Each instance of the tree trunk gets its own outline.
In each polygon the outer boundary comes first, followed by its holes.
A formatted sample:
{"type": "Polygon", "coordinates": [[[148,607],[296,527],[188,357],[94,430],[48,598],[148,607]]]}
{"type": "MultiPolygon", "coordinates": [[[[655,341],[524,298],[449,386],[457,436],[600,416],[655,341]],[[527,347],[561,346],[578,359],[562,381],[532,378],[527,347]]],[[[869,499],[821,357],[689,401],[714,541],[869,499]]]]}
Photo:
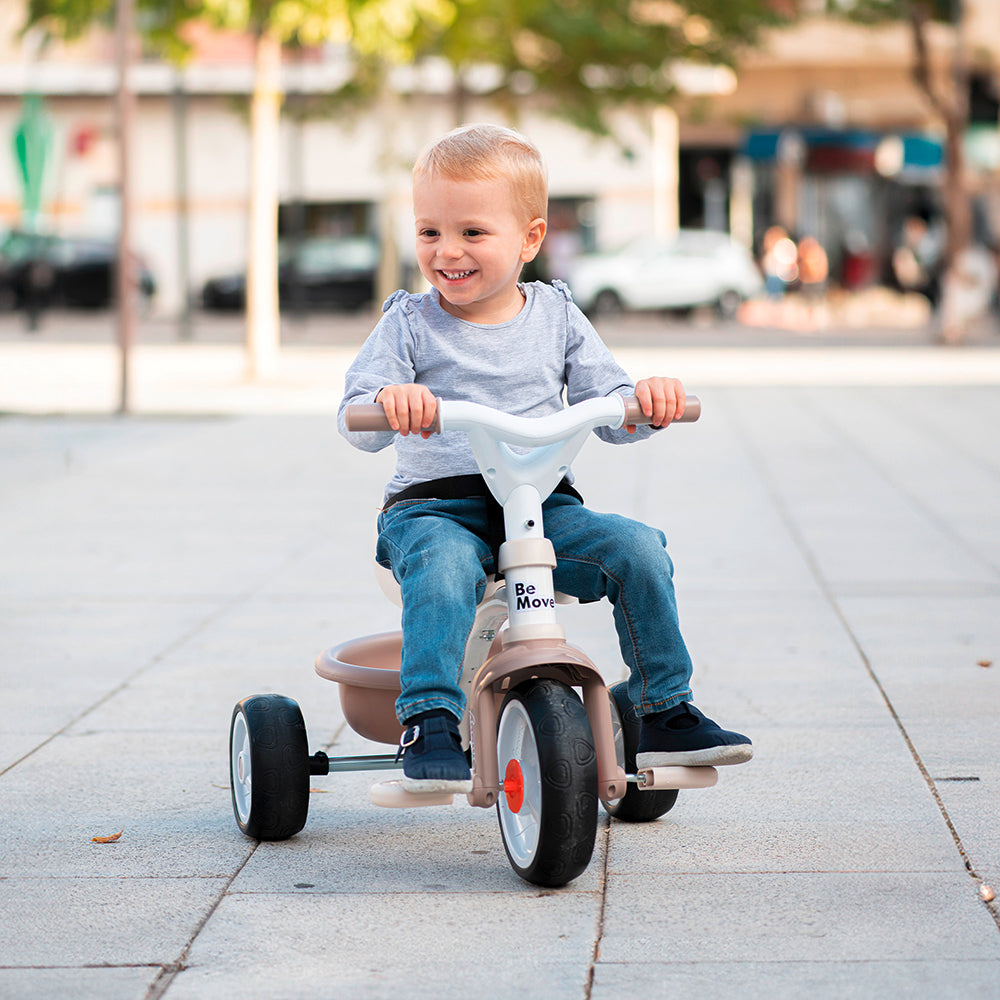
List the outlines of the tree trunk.
{"type": "Polygon", "coordinates": [[[250,157],[249,257],[246,284],[246,307],[248,374],[250,378],[268,377],[276,367],[280,341],[280,328],[277,275],[277,245],[280,78],[281,44],[277,37],[265,28],[257,36],[255,50],[255,77],[251,108],[250,157]]]}
{"type": "Polygon", "coordinates": [[[376,302],[380,304],[401,286],[401,262],[397,236],[400,205],[399,190],[401,186],[399,159],[397,150],[400,113],[400,98],[389,82],[390,68],[384,62],[380,68],[381,77],[380,90],[377,108],[380,136],[379,165],[382,182],[378,211],[378,224],[380,255],[376,278],[376,302]]]}
{"type": "Polygon", "coordinates": [[[915,56],[913,74],[917,83],[941,118],[945,128],[945,154],[943,196],[946,237],[942,266],[939,312],[940,337],[946,343],[959,343],[963,340],[968,319],[963,303],[965,279],[962,272],[963,259],[971,244],[972,222],[970,201],[966,185],[963,140],[968,118],[968,65],[962,3],[955,6],[954,39],[950,82],[944,89],[933,78],[926,33],[929,13],[921,3],[911,5],[910,18],[915,56]]]}

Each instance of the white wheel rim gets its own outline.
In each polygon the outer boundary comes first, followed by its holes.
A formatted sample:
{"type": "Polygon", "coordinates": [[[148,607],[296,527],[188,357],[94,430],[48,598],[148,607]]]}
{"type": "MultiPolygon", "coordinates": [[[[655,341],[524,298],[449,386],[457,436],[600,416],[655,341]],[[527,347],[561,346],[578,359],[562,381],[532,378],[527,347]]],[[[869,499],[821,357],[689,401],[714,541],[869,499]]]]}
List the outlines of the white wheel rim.
{"type": "Polygon", "coordinates": [[[239,821],[244,824],[249,820],[252,798],[252,782],[249,732],[244,714],[240,711],[236,716],[233,723],[231,743],[231,778],[234,802],[239,821]]]}
{"type": "Polygon", "coordinates": [[[501,793],[499,801],[499,819],[506,847],[515,863],[522,868],[526,868],[536,854],[539,839],[541,815],[541,788],[539,758],[533,728],[522,703],[518,700],[511,700],[506,706],[499,722],[497,743],[499,770],[503,777],[511,760],[518,762],[523,778],[523,798],[520,808],[516,813],[511,810],[506,794],[501,793]]]}

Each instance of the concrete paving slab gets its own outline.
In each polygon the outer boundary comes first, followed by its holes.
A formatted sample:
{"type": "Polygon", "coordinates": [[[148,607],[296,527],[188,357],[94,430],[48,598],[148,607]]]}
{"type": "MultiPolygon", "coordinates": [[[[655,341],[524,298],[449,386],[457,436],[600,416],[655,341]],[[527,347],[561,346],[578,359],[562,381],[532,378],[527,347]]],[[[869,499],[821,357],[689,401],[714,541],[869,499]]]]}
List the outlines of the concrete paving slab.
{"type": "Polygon", "coordinates": [[[227,733],[211,738],[201,734],[164,732],[135,738],[121,733],[83,730],[51,741],[4,777],[5,846],[0,862],[0,874],[7,878],[156,878],[219,877],[233,873],[249,856],[250,843],[234,836],[228,782],[227,733]],[[94,844],[91,838],[109,836],[124,830],[120,840],[111,844],[94,844]]]}
{"type": "Polygon", "coordinates": [[[108,1000],[112,997],[141,997],[146,995],[160,974],[160,966],[126,967],[119,968],[74,968],[0,969],[0,999],[9,1000],[36,997],[48,1000],[108,1000]]]}
{"type": "MultiPolygon", "coordinates": [[[[318,785],[329,795],[314,796],[306,829],[291,841],[259,847],[234,884],[232,892],[262,893],[287,892],[297,896],[304,892],[335,893],[349,896],[434,892],[466,895],[538,892],[513,874],[505,855],[495,813],[460,805],[416,810],[378,810],[382,815],[372,815],[373,806],[366,808],[369,779],[362,783],[340,781],[318,785]]],[[[564,892],[593,893],[599,889],[601,859],[597,856],[587,871],[564,892]]]]}
{"type": "Polygon", "coordinates": [[[0,756],[1,769],[42,741],[35,736],[47,737],[63,729],[123,685],[136,678],[181,637],[192,634],[213,613],[213,605],[200,602],[157,602],[146,600],[107,601],[91,596],[65,600],[17,599],[5,601],[5,617],[0,626],[0,658],[4,665],[4,713],[0,727],[9,737],[18,734],[31,738],[17,739],[9,755],[0,756]]]}
{"type": "Polygon", "coordinates": [[[601,903],[593,894],[538,892],[484,894],[448,893],[416,890],[405,894],[353,896],[310,893],[290,897],[283,894],[229,894],[192,947],[185,970],[174,979],[167,994],[172,1000],[199,1000],[237,995],[253,982],[255,994],[296,1000],[326,994],[370,1000],[401,996],[428,999],[444,996],[484,996],[514,1000],[528,996],[584,997],[601,903]]]}
{"type": "Polygon", "coordinates": [[[171,964],[211,911],[225,889],[228,879],[202,878],[105,877],[33,878],[12,877],[0,880],[0,904],[5,918],[0,924],[0,961],[4,967],[57,968],[67,966],[163,966],[171,964]]]}
{"type": "Polygon", "coordinates": [[[754,425],[751,416],[752,400],[736,394],[735,399],[750,446],[760,463],[760,474],[768,479],[781,510],[812,561],[822,566],[823,576],[834,590],[861,582],[885,587],[904,582],[910,585],[917,581],[937,587],[971,582],[995,585],[997,573],[975,553],[955,544],[953,532],[887,479],[877,464],[855,450],[839,429],[813,417],[791,397],[776,405],[775,418],[782,427],[778,434],[754,425]]]}
{"type": "Polygon", "coordinates": [[[720,769],[719,783],[712,789],[680,792],[675,807],[656,823],[612,826],[607,867],[612,873],[715,872],[821,872],[868,871],[963,872],[962,860],[931,793],[895,728],[817,727],[808,729],[770,728],[755,731],[755,759],[743,766],[720,769]],[[903,844],[897,834],[901,826],[908,832],[903,844]]]}
{"type": "Polygon", "coordinates": [[[803,997],[835,997],[841,1000],[869,1000],[880,997],[933,997],[937,1000],[965,1000],[995,996],[1000,962],[980,960],[950,961],[931,960],[907,961],[820,962],[761,961],[724,963],[709,959],[703,962],[650,964],[597,962],[595,970],[590,1000],[632,1000],[636,997],[670,996],[674,1000],[712,1000],[738,996],[746,1000],[799,1000],[803,997]]]}
{"type": "Polygon", "coordinates": [[[714,962],[759,962],[764,955],[776,962],[840,962],[956,960],[975,961],[1000,959],[1000,945],[993,920],[979,902],[973,881],[964,873],[850,873],[635,875],[610,876],[600,955],[601,962],[627,962],[633,965],[704,961],[707,947],[714,962]]]}

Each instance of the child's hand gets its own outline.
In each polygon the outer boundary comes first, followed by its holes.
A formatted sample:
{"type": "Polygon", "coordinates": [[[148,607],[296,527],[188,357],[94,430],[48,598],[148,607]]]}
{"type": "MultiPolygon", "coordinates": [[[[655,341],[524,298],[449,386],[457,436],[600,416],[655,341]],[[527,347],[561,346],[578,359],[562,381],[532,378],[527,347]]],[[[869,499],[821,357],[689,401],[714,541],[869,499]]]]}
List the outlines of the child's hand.
{"type": "MultiPolygon", "coordinates": [[[[685,407],[685,393],[682,383],[676,379],[661,377],[654,377],[637,381],[635,388],[635,395],[644,414],[652,418],[651,425],[657,427],[666,426],[683,415],[685,407]]],[[[636,425],[629,425],[625,428],[629,434],[635,433],[636,425]]]]}
{"type": "Polygon", "coordinates": [[[392,429],[405,436],[411,433],[420,433],[424,439],[428,439],[433,432],[426,430],[434,421],[437,410],[437,399],[425,386],[414,384],[383,386],[375,400],[381,404],[392,429]]]}

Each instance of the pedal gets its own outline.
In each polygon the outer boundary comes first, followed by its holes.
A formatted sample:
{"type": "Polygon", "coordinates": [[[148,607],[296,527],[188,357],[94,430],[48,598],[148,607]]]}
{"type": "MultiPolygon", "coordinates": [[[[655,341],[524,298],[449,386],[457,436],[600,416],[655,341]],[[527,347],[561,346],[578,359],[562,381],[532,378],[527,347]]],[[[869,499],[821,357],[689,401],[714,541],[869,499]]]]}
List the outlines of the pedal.
{"type": "Polygon", "coordinates": [[[718,779],[717,769],[712,766],[660,766],[637,770],[637,787],[642,790],[691,789],[714,787],[718,779]]]}
{"type": "Polygon", "coordinates": [[[391,779],[378,782],[371,786],[369,792],[370,800],[374,805],[389,808],[409,808],[431,806],[453,805],[455,792],[433,792],[419,793],[410,791],[404,788],[400,779],[391,779]]]}

